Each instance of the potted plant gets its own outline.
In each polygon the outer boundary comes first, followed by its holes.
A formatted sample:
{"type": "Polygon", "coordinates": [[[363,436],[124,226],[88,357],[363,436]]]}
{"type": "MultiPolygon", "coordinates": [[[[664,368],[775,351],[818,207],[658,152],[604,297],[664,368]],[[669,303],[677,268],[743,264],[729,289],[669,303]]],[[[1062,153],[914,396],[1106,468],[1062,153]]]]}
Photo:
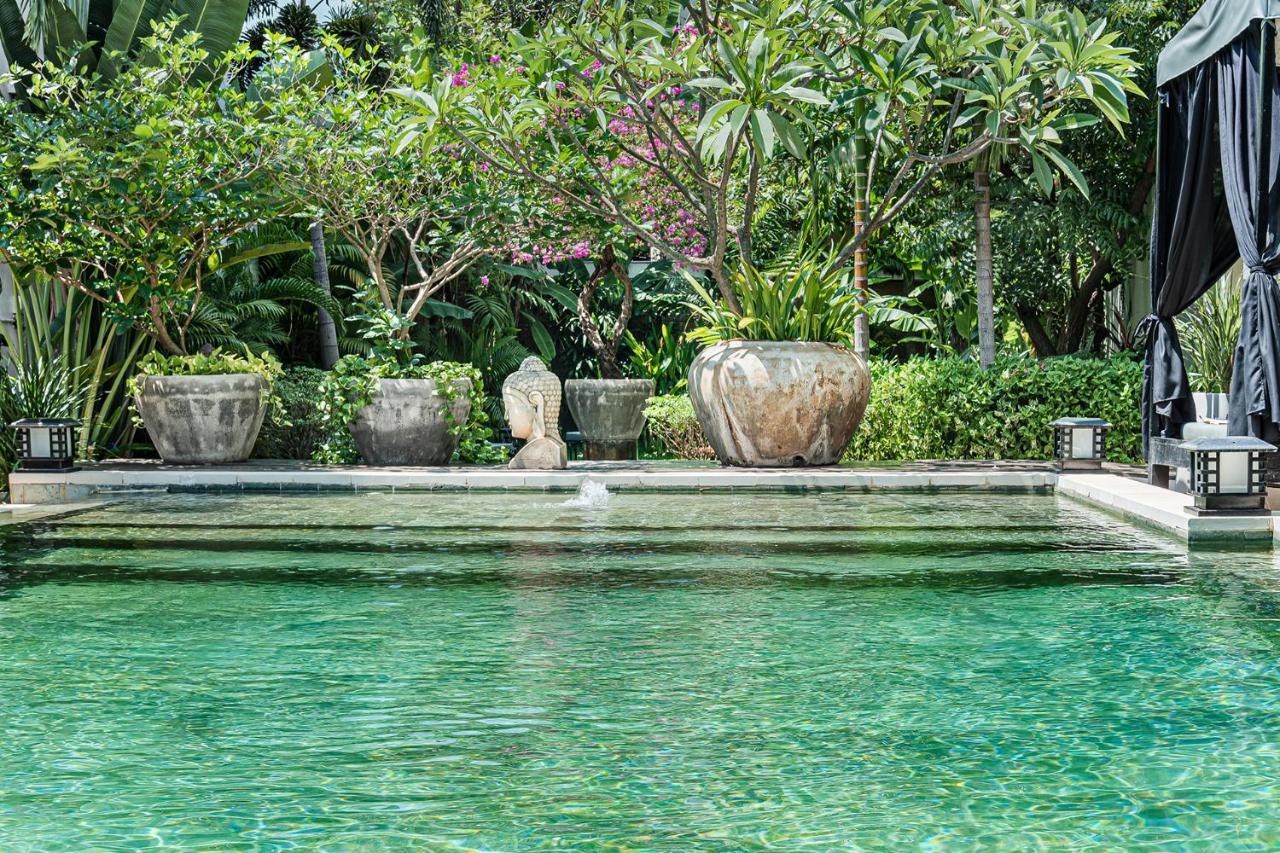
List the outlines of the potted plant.
{"type": "Polygon", "coordinates": [[[864,310],[842,274],[817,261],[805,260],[765,273],[744,262],[731,279],[737,308],[715,298],[690,276],[690,283],[703,302],[693,308],[705,324],[690,335],[706,346],[690,367],[688,389],[699,423],[722,464],[751,467],[783,467],[829,465],[840,461],[864,413],[870,394],[870,376],[864,360],[851,349],[856,317],[864,310]]]}
{"type": "Polygon", "coordinates": [[[130,381],[130,394],[140,418],[165,463],[191,465],[240,463],[249,459],[271,402],[273,384],[283,371],[279,362],[270,354],[256,355],[246,350],[243,355],[213,349],[194,355],[166,355],[155,350],[139,361],[136,374],[130,381]]]}
{"type": "Polygon", "coordinates": [[[482,388],[479,372],[472,366],[446,362],[400,364],[392,360],[348,355],[339,361],[321,384],[321,415],[330,437],[317,453],[316,460],[332,463],[362,462],[383,466],[447,466],[466,440],[469,452],[463,455],[474,461],[491,461],[477,458],[487,432],[480,421],[482,388]]]}
{"type": "Polygon", "coordinates": [[[638,440],[644,428],[646,403],[656,393],[653,379],[624,378],[618,358],[619,345],[625,334],[634,308],[634,285],[627,262],[618,256],[613,245],[605,244],[577,300],[577,318],[596,357],[601,378],[567,380],[564,385],[565,401],[584,440],[584,457],[589,460],[624,460],[636,458],[638,440]],[[601,284],[612,273],[622,289],[622,298],[617,318],[608,332],[603,331],[592,310],[592,303],[601,284]]]}
{"type": "Polygon", "coordinates": [[[327,373],[319,388],[321,422],[329,438],[316,453],[316,461],[347,465],[358,461],[381,466],[436,466],[449,464],[456,456],[467,462],[502,462],[506,454],[489,446],[481,373],[474,366],[445,361],[427,362],[413,351],[413,342],[397,332],[411,322],[395,311],[382,308],[373,294],[365,294],[365,313],[353,318],[371,345],[368,354],[345,356],[327,373]]]}

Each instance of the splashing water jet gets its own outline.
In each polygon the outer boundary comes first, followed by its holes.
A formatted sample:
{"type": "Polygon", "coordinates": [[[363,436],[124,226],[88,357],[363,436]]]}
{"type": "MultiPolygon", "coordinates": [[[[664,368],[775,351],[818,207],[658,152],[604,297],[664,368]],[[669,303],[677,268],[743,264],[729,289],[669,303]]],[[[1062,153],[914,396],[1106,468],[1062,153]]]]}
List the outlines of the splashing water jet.
{"type": "Polygon", "coordinates": [[[574,497],[567,500],[560,505],[563,507],[573,509],[601,510],[607,508],[609,502],[610,494],[604,484],[588,479],[582,483],[574,497]]]}

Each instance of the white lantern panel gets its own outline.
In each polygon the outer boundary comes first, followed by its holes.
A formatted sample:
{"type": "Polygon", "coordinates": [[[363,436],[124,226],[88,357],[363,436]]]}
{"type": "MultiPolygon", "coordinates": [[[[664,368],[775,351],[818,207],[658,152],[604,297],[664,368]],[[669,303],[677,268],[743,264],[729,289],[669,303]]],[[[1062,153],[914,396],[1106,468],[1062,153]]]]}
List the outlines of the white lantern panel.
{"type": "Polygon", "coordinates": [[[29,428],[30,442],[30,458],[46,459],[51,457],[51,431],[46,428],[29,428]]]}
{"type": "Polygon", "coordinates": [[[1219,457],[1219,472],[1220,494],[1248,494],[1250,490],[1250,453],[1244,452],[1224,452],[1219,457]]]}
{"type": "Polygon", "coordinates": [[[1095,458],[1094,447],[1094,430],[1090,428],[1071,430],[1071,457],[1078,460],[1095,458]]]}

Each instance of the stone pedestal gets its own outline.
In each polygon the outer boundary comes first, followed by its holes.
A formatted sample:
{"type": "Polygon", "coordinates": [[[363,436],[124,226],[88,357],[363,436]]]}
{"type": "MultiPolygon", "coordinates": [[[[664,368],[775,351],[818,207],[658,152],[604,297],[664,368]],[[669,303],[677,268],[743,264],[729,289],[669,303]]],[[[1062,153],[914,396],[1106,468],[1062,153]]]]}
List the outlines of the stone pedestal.
{"type": "Polygon", "coordinates": [[[632,460],[637,456],[638,439],[644,429],[647,401],[656,393],[653,380],[628,379],[616,380],[568,380],[564,387],[566,402],[583,437],[585,459],[595,461],[632,460]]]}

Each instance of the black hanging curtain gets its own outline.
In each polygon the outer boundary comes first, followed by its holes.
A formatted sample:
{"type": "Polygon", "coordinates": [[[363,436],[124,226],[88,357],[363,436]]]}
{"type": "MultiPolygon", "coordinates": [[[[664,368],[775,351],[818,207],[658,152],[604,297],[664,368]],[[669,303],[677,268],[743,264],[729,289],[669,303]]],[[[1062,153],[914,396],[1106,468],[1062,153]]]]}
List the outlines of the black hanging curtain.
{"type": "MultiPolygon", "coordinates": [[[[1237,347],[1231,394],[1230,432],[1235,435],[1253,435],[1273,442],[1280,437],[1280,290],[1275,279],[1280,270],[1280,196],[1275,185],[1280,163],[1280,88],[1277,84],[1273,21],[1244,21],[1245,31],[1233,34],[1223,29],[1223,14],[1238,24],[1242,6],[1211,1],[1161,55],[1156,207],[1152,235],[1152,313],[1142,323],[1148,344],[1144,396],[1144,436],[1181,437],[1183,425],[1196,419],[1174,318],[1192,304],[1240,258],[1247,269],[1242,302],[1242,330],[1237,347]],[[1163,79],[1172,68],[1178,75],[1163,79]]],[[[1254,0],[1259,9],[1270,12],[1267,0],[1254,0]]]]}

